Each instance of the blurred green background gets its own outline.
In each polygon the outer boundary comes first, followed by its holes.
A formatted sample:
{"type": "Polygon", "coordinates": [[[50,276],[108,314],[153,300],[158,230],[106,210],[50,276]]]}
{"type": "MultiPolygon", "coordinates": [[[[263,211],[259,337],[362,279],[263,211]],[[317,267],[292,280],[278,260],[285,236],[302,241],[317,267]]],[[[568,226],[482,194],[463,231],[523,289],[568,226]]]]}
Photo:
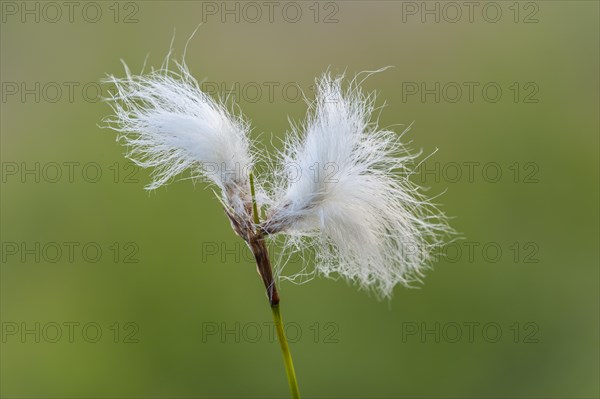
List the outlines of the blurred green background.
{"type": "Polygon", "coordinates": [[[287,397],[288,390],[278,343],[270,338],[270,312],[253,261],[232,231],[210,189],[183,179],[149,194],[142,188],[151,181],[147,172],[128,165],[112,131],[97,127],[110,108],[97,100],[97,83],[107,73],[123,75],[120,57],[139,72],[148,53],[148,65],[160,66],[176,29],[173,54],[179,57],[192,30],[205,20],[186,50],[191,73],[221,94],[238,84],[237,102],[253,124],[253,135],[266,152],[273,152],[292,120],[302,119],[307,107],[293,89],[300,86],[310,99],[313,79],[328,68],[351,76],[360,71],[396,66],[365,81],[365,89],[378,91],[382,126],[415,123],[406,138],[426,154],[440,150],[423,164],[433,173],[418,172],[412,177],[439,198],[454,227],[464,238],[436,263],[420,289],[397,288],[390,302],[380,302],[343,282],[318,278],[302,286],[281,282],[282,307],[302,393],[307,397],[445,397],[594,398],[599,396],[599,338],[598,211],[599,7],[596,1],[496,2],[492,9],[477,1],[472,13],[459,1],[461,15],[445,2],[364,1],[275,3],[270,21],[268,5],[193,1],[141,1],[133,2],[76,2],[70,18],[67,6],[36,2],[2,2],[1,47],[1,242],[1,393],[3,397],[228,398],[287,397]],[[422,97],[421,84],[435,91],[422,97]],[[455,103],[457,85],[464,91],[455,103]],[[494,101],[496,86],[503,94],[494,101]],[[470,99],[467,85],[475,85],[470,99]]]}

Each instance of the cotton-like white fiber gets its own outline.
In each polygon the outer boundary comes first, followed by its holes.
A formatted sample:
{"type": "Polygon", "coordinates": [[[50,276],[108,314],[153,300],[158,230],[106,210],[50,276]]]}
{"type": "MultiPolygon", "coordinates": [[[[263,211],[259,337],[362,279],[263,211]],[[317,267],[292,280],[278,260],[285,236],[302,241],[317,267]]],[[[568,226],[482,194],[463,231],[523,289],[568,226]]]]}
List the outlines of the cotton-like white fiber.
{"type": "MultiPolygon", "coordinates": [[[[408,179],[409,167],[415,157],[400,143],[400,136],[392,131],[379,128],[374,117],[374,95],[365,95],[356,82],[352,81],[344,89],[343,76],[334,77],[326,73],[317,83],[316,99],[305,123],[293,129],[286,142],[273,192],[273,204],[263,228],[271,234],[284,234],[288,236],[287,244],[290,250],[300,249],[309,244],[316,254],[316,263],[313,272],[330,277],[341,277],[375,293],[379,297],[389,297],[397,283],[407,286],[421,278],[434,250],[448,229],[444,216],[421,194],[419,188],[408,179]]],[[[306,276],[302,274],[290,278],[306,276]]]]}
{"type": "Polygon", "coordinates": [[[133,75],[125,65],[126,77],[120,79],[110,75],[106,82],[113,84],[116,90],[108,100],[115,114],[105,120],[109,127],[121,133],[118,138],[128,147],[127,157],[139,166],[152,169],[153,182],[146,187],[150,190],[158,188],[184,171],[190,170],[193,176],[207,178],[222,190],[222,198],[226,204],[240,211],[249,194],[248,173],[251,169],[253,162],[248,134],[250,130],[249,123],[240,116],[233,115],[223,104],[202,91],[197,81],[189,72],[185,64],[176,63],[176,71],[168,70],[168,58],[162,68],[146,74],[133,75]]]}
{"type": "MultiPolygon", "coordinates": [[[[345,279],[384,298],[390,297],[396,284],[408,286],[420,280],[431,261],[433,253],[450,231],[445,217],[409,178],[417,154],[410,152],[401,142],[402,135],[379,127],[375,115],[374,95],[364,93],[355,79],[345,84],[343,76],[333,77],[328,73],[318,80],[316,97],[303,124],[293,127],[286,140],[277,168],[256,177],[257,202],[267,215],[258,228],[253,221],[249,176],[257,154],[249,138],[250,124],[240,115],[235,115],[220,101],[204,93],[184,63],[176,63],[175,71],[168,68],[168,56],[163,68],[135,76],[126,68],[125,78],[108,77],[116,91],[107,99],[115,113],[106,120],[108,126],[120,133],[119,138],[128,148],[127,157],[141,167],[152,169],[152,182],[146,189],[156,189],[188,169],[193,176],[207,178],[221,190],[221,200],[236,232],[247,241],[265,236],[284,236],[287,251],[310,249],[315,252],[315,264],[298,274],[286,277],[296,281],[315,275],[345,279]],[[270,182],[268,192],[263,182],[270,182]]],[[[285,276],[280,263],[276,275],[285,276]]]]}

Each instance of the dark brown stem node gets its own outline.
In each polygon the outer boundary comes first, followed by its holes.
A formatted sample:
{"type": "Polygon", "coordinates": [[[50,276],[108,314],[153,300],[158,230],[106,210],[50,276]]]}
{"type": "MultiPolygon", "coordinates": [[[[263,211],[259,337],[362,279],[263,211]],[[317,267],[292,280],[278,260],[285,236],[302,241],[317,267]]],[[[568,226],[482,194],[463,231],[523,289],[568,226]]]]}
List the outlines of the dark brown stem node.
{"type": "Polygon", "coordinates": [[[260,231],[255,234],[251,234],[248,239],[248,243],[255,257],[258,272],[262,279],[265,286],[268,298],[271,306],[279,304],[279,294],[278,294],[274,278],[268,252],[263,235],[260,231]]]}

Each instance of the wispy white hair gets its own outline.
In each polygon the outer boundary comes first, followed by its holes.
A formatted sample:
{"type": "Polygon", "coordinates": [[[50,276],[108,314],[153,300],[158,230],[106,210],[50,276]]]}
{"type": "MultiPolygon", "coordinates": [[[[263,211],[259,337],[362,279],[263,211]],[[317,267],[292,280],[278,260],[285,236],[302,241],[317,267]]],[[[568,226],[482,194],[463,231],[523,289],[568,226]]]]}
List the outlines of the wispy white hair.
{"type": "Polygon", "coordinates": [[[190,73],[184,62],[175,64],[175,70],[169,69],[169,55],[162,67],[147,74],[133,75],[124,63],[126,76],[121,79],[110,75],[105,82],[114,84],[115,92],[107,99],[115,114],[106,120],[109,127],[121,133],[118,138],[128,147],[127,157],[140,167],[152,169],[153,182],[145,188],[151,190],[160,187],[185,170],[191,170],[192,176],[207,178],[222,190],[222,199],[227,206],[235,208],[237,213],[243,213],[249,198],[248,174],[253,164],[250,142],[248,136],[250,129],[249,123],[240,115],[235,115],[227,109],[223,102],[213,98],[202,91],[197,81],[190,73]]]}
{"type": "Polygon", "coordinates": [[[327,72],[317,83],[316,99],[305,123],[300,126],[294,126],[286,141],[273,191],[274,200],[263,227],[268,234],[286,234],[288,248],[297,249],[309,246],[315,251],[315,267],[311,272],[294,275],[292,279],[318,274],[335,278],[341,277],[375,293],[379,297],[389,297],[397,283],[409,286],[422,277],[434,250],[448,229],[444,216],[420,193],[420,188],[409,180],[410,166],[418,155],[408,151],[400,141],[401,135],[379,127],[373,116],[375,95],[363,93],[356,79],[344,86],[343,76],[333,77],[327,72]]]}
{"type": "MultiPolygon", "coordinates": [[[[318,274],[335,278],[341,277],[375,293],[379,297],[390,297],[396,284],[408,286],[420,279],[449,228],[444,216],[409,178],[412,165],[419,154],[411,153],[400,141],[401,136],[390,130],[380,128],[374,114],[375,94],[364,94],[355,78],[345,86],[343,76],[332,77],[328,72],[317,83],[316,99],[304,124],[292,127],[276,169],[271,177],[258,176],[256,188],[258,206],[267,206],[266,219],[258,229],[253,220],[249,175],[256,158],[249,139],[250,125],[243,117],[228,110],[223,101],[211,97],[203,92],[183,61],[169,70],[169,53],[161,69],[133,76],[125,64],[125,78],[109,76],[106,82],[114,84],[115,92],[107,99],[115,114],[105,120],[110,128],[120,132],[119,138],[128,148],[127,157],[141,167],[152,168],[153,181],[146,189],[156,189],[187,169],[194,177],[209,178],[221,191],[221,201],[236,233],[249,242],[267,235],[286,237],[286,249],[299,250],[310,247],[316,254],[315,267],[287,277],[297,281],[318,274]],[[267,196],[263,187],[266,180],[272,180],[271,196],[267,196]]],[[[277,274],[283,277],[281,264],[277,274]]]]}

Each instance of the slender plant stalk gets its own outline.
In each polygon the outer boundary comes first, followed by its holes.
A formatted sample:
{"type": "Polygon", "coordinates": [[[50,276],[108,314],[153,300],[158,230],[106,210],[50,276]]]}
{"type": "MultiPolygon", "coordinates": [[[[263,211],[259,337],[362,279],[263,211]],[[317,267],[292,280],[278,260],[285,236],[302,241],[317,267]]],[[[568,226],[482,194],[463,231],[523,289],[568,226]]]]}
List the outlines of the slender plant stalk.
{"type": "Polygon", "coordinates": [[[279,304],[271,305],[271,307],[281,349],[284,360],[287,376],[292,398],[296,399],[300,399],[300,394],[291,354],[285,334],[279,304]]]}
{"type": "Polygon", "coordinates": [[[252,173],[249,174],[249,175],[251,194],[253,211],[254,223],[258,226],[260,222],[260,217],[258,213],[257,202],[256,204],[255,193],[254,178],[252,173]]]}
{"type": "MultiPolygon", "coordinates": [[[[279,296],[276,288],[268,253],[264,240],[263,232],[259,230],[249,240],[249,244],[255,256],[257,264],[258,271],[262,278],[265,285],[272,312],[283,357],[287,377],[291,393],[293,399],[300,399],[300,394],[298,384],[294,368],[291,354],[285,333],[279,305],[279,296]]],[[[253,174],[249,173],[252,202],[252,206],[254,221],[257,227],[260,221],[255,195],[255,191],[253,174]]]]}

